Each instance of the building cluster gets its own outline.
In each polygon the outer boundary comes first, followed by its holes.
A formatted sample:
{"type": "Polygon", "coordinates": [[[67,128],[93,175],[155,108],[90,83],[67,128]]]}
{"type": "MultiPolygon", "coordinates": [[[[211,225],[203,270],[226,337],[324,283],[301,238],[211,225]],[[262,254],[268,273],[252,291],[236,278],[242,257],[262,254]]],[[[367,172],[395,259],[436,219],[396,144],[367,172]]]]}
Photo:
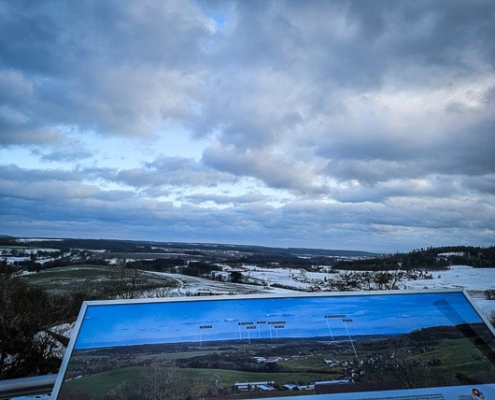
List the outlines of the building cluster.
{"type": "Polygon", "coordinates": [[[280,387],[276,387],[275,382],[273,381],[264,381],[242,382],[236,382],[233,387],[234,392],[241,392],[262,391],[266,392],[279,390],[292,391],[310,391],[318,389],[320,387],[326,387],[329,385],[346,385],[354,382],[352,379],[340,379],[338,380],[330,380],[313,382],[306,385],[304,385],[293,383],[287,383],[280,387]]]}

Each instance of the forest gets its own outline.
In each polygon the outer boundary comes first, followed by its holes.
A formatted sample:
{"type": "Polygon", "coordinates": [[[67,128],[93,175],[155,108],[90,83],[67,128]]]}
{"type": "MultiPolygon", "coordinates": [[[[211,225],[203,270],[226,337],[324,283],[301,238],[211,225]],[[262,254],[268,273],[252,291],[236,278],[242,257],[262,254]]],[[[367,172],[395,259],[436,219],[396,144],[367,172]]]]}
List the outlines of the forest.
{"type": "Polygon", "coordinates": [[[465,265],[477,268],[493,268],[495,265],[495,246],[487,247],[455,246],[448,247],[435,247],[419,249],[406,253],[399,253],[363,259],[339,261],[334,264],[334,269],[351,270],[361,270],[372,271],[400,269],[405,270],[426,268],[432,270],[440,270],[445,269],[452,265],[465,265]]]}

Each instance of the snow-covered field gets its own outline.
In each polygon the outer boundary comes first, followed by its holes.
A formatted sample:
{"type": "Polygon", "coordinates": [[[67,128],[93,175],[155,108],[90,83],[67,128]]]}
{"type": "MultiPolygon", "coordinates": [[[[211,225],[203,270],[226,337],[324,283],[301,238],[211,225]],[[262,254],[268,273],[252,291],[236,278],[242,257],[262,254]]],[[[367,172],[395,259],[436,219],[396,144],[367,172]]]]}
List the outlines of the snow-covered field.
{"type": "Polygon", "coordinates": [[[491,312],[495,312],[495,300],[486,300],[484,296],[484,291],[488,289],[495,289],[495,268],[474,268],[467,266],[452,266],[450,270],[433,272],[433,279],[420,279],[412,281],[408,281],[404,283],[404,287],[411,290],[422,289],[438,289],[461,288],[465,289],[475,304],[486,316],[490,316],[491,312]]]}
{"type": "Polygon", "coordinates": [[[464,288],[469,291],[483,291],[489,289],[495,289],[495,268],[475,268],[467,266],[453,266],[447,271],[432,271],[433,279],[420,279],[412,281],[408,281],[405,285],[407,289],[422,289],[426,288],[431,289],[456,288],[464,288]]]}

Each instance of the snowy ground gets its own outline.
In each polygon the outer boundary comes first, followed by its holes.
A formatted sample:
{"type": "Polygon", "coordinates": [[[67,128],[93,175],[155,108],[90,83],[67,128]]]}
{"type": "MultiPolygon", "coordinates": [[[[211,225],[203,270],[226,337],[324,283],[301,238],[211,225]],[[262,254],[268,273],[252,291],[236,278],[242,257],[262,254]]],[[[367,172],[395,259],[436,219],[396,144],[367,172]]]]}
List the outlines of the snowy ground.
{"type": "Polygon", "coordinates": [[[432,272],[434,279],[424,279],[412,281],[408,281],[404,284],[404,288],[413,290],[420,289],[438,289],[461,288],[465,289],[475,304],[488,318],[492,312],[495,312],[495,300],[486,300],[484,296],[484,291],[488,289],[495,289],[495,268],[474,268],[467,266],[452,266],[450,270],[442,271],[432,272]]]}

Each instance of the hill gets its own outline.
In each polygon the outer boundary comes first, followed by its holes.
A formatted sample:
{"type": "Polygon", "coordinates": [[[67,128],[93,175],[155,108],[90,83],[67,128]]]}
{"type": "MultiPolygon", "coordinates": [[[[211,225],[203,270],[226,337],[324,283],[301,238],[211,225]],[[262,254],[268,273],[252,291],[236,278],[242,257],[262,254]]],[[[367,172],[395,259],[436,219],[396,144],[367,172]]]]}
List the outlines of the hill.
{"type": "Polygon", "coordinates": [[[465,265],[477,268],[493,268],[495,265],[495,246],[487,247],[459,246],[428,248],[414,250],[408,253],[396,253],[396,254],[369,258],[357,260],[345,260],[336,263],[334,267],[339,269],[356,270],[387,270],[400,269],[404,270],[419,269],[442,270],[454,265],[465,265]]]}

